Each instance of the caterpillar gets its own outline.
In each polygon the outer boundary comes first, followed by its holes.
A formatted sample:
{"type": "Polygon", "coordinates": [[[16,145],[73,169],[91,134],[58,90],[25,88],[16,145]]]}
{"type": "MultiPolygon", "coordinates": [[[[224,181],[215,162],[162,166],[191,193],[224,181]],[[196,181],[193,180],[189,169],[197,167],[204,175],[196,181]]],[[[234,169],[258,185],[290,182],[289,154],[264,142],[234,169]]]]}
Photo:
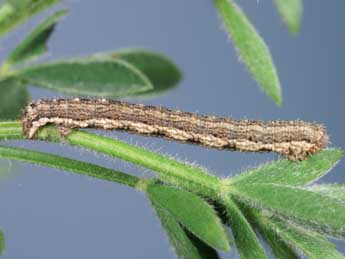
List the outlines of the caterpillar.
{"type": "Polygon", "coordinates": [[[326,129],[323,125],[296,120],[292,121],[283,121],[237,120],[229,118],[202,115],[159,107],[104,99],[88,99],[73,98],[63,99],[39,100],[31,103],[26,107],[22,120],[24,136],[29,139],[34,138],[38,129],[47,124],[54,124],[68,130],[74,128],[92,128],[125,130],[131,133],[163,137],[170,140],[198,144],[211,148],[235,150],[253,152],[274,151],[293,161],[306,159],[310,155],[315,153],[327,146],[329,139],[326,129]]]}

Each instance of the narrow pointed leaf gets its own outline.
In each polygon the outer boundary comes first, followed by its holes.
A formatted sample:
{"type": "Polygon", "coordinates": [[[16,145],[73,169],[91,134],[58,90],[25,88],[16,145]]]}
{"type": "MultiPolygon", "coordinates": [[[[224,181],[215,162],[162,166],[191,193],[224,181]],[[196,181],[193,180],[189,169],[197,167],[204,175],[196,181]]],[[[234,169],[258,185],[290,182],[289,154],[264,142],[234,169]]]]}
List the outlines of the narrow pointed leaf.
{"type": "Polygon", "coordinates": [[[268,48],[263,40],[240,8],[235,4],[233,0],[213,0],[216,6],[220,15],[224,22],[226,29],[231,36],[232,40],[238,51],[241,58],[250,72],[267,95],[272,98],[275,103],[280,106],[282,104],[281,89],[275,66],[273,63],[270,52],[268,48]]]}
{"type": "Polygon", "coordinates": [[[27,105],[30,100],[30,97],[28,92],[26,86],[17,81],[13,79],[8,79],[0,81],[0,119],[4,120],[13,119],[18,119],[22,114],[23,109],[27,105]]]}
{"type": "Polygon", "coordinates": [[[241,211],[237,206],[230,198],[226,198],[223,202],[225,207],[227,211],[229,223],[233,233],[237,249],[240,255],[240,258],[248,259],[252,258],[253,259],[268,258],[255,233],[251,226],[241,211]]]}
{"type": "Polygon", "coordinates": [[[268,214],[265,210],[265,213],[261,212],[242,203],[236,203],[241,209],[246,217],[256,229],[263,237],[270,247],[273,253],[277,259],[297,259],[300,257],[296,253],[296,251],[290,247],[279,237],[278,232],[269,225],[269,222],[266,216],[268,214]]]}
{"type": "Polygon", "coordinates": [[[314,259],[322,259],[327,258],[338,259],[342,259],[345,257],[337,251],[335,245],[326,238],[314,232],[309,231],[301,228],[300,227],[296,227],[291,224],[284,224],[282,221],[272,220],[272,223],[269,224],[275,229],[281,239],[285,241],[289,246],[300,251],[309,258],[314,259]]]}
{"type": "Polygon", "coordinates": [[[240,174],[233,178],[229,179],[229,182],[240,183],[272,183],[297,186],[301,186],[317,180],[331,170],[344,155],[344,151],[339,149],[329,149],[320,152],[310,157],[306,160],[298,162],[293,162],[286,159],[275,161],[240,174]]]}
{"type": "Polygon", "coordinates": [[[110,54],[112,58],[118,58],[126,61],[134,66],[149,78],[154,87],[152,90],[137,94],[138,96],[149,95],[153,95],[160,94],[175,87],[179,82],[181,80],[182,74],[176,65],[169,59],[165,56],[156,52],[146,50],[142,49],[126,49],[124,50],[118,51],[110,54]]]}
{"type": "Polygon", "coordinates": [[[5,247],[5,240],[3,232],[0,230],[0,256],[1,256],[5,247]]]}
{"type": "Polygon", "coordinates": [[[345,203],[322,194],[322,193],[310,191],[309,189],[304,189],[300,187],[287,186],[274,184],[257,183],[259,184],[240,184],[232,186],[232,191],[236,198],[249,205],[261,209],[265,209],[276,213],[285,218],[321,233],[325,233],[331,236],[339,238],[345,238],[345,203]]]}
{"type": "Polygon", "coordinates": [[[345,202],[345,184],[324,184],[320,185],[314,185],[306,188],[314,192],[319,192],[323,194],[321,195],[325,195],[335,199],[341,200],[341,201],[345,202]]]}
{"type": "Polygon", "coordinates": [[[16,26],[27,21],[31,17],[36,14],[51,6],[60,2],[60,0],[8,0],[3,2],[0,6],[0,37],[16,26]]]}
{"type": "Polygon", "coordinates": [[[16,76],[30,84],[71,95],[90,96],[119,97],[146,91],[152,89],[153,87],[149,79],[133,66],[125,61],[119,60],[85,58],[83,59],[64,60],[57,62],[37,65],[26,68],[17,72],[16,76]]]}
{"type": "Polygon", "coordinates": [[[273,253],[277,259],[299,259],[299,257],[294,250],[285,243],[281,238],[276,231],[272,230],[268,225],[261,225],[260,228],[260,232],[272,250],[273,253]]]}
{"type": "Polygon", "coordinates": [[[215,250],[198,239],[180,225],[176,218],[165,209],[161,207],[156,203],[152,203],[156,211],[158,217],[164,229],[168,236],[172,246],[173,246],[177,255],[181,259],[202,259],[206,258],[213,259],[218,259],[219,257],[215,250]]]}
{"type": "Polygon", "coordinates": [[[284,221],[284,222],[269,215],[252,209],[250,215],[251,220],[256,224],[260,232],[268,242],[277,258],[286,259],[295,259],[300,258],[292,251],[299,251],[310,258],[314,259],[333,258],[344,258],[336,249],[335,245],[327,240],[328,239],[318,234],[296,226],[284,221]]]}
{"type": "Polygon", "coordinates": [[[45,53],[47,49],[46,43],[54,29],[57,23],[67,12],[67,10],[63,10],[57,12],[53,15],[48,18],[36,27],[36,29],[31,33],[16,47],[7,60],[7,63],[12,64],[16,63],[30,60],[45,53]]]}
{"type": "Polygon", "coordinates": [[[274,0],[274,2],[279,12],[290,31],[290,32],[295,34],[299,32],[300,27],[303,10],[303,4],[302,0],[274,0]]]}
{"type": "Polygon", "coordinates": [[[226,233],[218,217],[215,212],[204,200],[193,194],[173,187],[158,185],[150,185],[147,190],[150,200],[154,203],[156,207],[160,207],[166,210],[179,222],[187,229],[202,241],[214,248],[224,251],[229,251],[230,249],[229,241],[226,233]]]}

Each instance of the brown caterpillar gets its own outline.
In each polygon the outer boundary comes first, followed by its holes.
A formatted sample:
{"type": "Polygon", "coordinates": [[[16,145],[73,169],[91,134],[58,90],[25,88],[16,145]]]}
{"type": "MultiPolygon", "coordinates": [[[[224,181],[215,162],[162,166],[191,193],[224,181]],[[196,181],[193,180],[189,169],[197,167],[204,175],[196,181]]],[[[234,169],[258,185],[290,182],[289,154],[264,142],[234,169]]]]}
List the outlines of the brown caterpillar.
{"type": "Polygon", "coordinates": [[[117,129],[139,134],[160,136],[171,140],[198,144],[213,148],[246,151],[276,151],[291,160],[303,160],[327,146],[329,138],[324,126],[317,124],[300,121],[274,121],[240,120],[201,115],[193,113],[172,110],[160,107],[142,105],[103,99],[83,99],[75,98],[68,99],[39,100],[28,105],[22,118],[24,135],[28,138],[34,138],[36,131],[41,127],[50,123],[58,125],[67,131],[73,128],[86,128],[117,129]]]}

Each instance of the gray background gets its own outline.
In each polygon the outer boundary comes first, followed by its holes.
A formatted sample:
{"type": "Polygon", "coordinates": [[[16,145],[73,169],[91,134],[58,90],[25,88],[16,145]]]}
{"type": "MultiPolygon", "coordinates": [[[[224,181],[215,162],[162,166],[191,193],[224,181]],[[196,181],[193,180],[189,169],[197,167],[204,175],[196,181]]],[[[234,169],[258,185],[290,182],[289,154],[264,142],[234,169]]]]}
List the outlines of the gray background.
{"type": "MultiPolygon", "coordinates": [[[[301,31],[297,37],[291,36],[269,0],[251,1],[238,1],[270,47],[282,82],[284,102],[283,108],[277,108],[259,89],[237,57],[233,47],[225,35],[211,0],[150,0],[102,1],[84,0],[80,1],[68,1],[65,5],[72,11],[58,26],[49,43],[50,50],[49,59],[84,55],[96,52],[132,46],[144,47],[165,53],[175,61],[184,72],[184,79],[177,89],[163,96],[141,102],[208,114],[230,116],[238,118],[273,119],[299,119],[321,122],[328,126],[333,146],[345,148],[344,88],[345,34],[343,26],[345,22],[345,0],[323,1],[305,1],[305,9],[301,31]]],[[[6,249],[1,259],[81,258],[174,258],[174,254],[146,198],[140,193],[120,185],[46,168],[19,163],[0,160],[0,166],[11,166],[11,174],[0,178],[0,227],[6,235],[6,249]]],[[[229,176],[247,168],[278,157],[273,154],[245,154],[234,152],[209,150],[195,146],[172,143],[159,139],[141,137],[114,132],[104,133],[135,144],[201,165],[220,176],[229,176]]],[[[108,158],[83,150],[56,145],[21,141],[8,144],[48,151],[92,162],[141,176],[151,176],[150,172],[120,161],[108,158]]],[[[4,59],[8,52],[43,17],[39,15],[1,42],[0,59],[4,59]]],[[[321,181],[330,182],[345,182],[344,160],[321,181]]],[[[33,98],[59,96],[55,93],[36,88],[29,88],[33,98]]],[[[236,257],[235,248],[231,253],[223,258],[236,257]]],[[[338,242],[341,250],[345,251],[344,243],[338,242]]]]}

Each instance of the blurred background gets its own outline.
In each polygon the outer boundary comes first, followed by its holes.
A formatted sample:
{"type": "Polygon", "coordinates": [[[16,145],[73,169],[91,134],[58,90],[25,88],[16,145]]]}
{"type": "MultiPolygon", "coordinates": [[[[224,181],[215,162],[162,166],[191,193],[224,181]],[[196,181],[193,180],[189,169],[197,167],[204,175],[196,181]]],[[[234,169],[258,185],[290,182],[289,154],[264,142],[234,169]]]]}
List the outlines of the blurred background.
{"type": "MultiPolygon", "coordinates": [[[[304,1],[304,12],[300,34],[294,38],[288,31],[270,0],[246,1],[237,1],[270,47],[280,78],[283,90],[283,107],[279,108],[261,91],[239,60],[233,47],[223,30],[211,0],[177,0],[173,1],[151,0],[142,1],[138,0],[115,1],[69,0],[62,5],[71,11],[64,20],[59,23],[49,42],[49,59],[87,55],[95,52],[108,51],[129,47],[143,47],[164,53],[180,67],[184,74],[183,80],[178,87],[162,96],[143,100],[133,99],[129,101],[163,106],[193,112],[238,118],[259,119],[299,119],[323,123],[328,127],[333,147],[345,148],[345,70],[345,38],[344,23],[345,1],[304,1]]],[[[4,168],[0,177],[0,228],[5,233],[6,245],[2,259],[115,258],[176,258],[153,210],[144,195],[127,187],[57,170],[4,160],[0,160],[0,168],[4,168]]],[[[161,139],[137,136],[124,133],[102,131],[101,133],[168,155],[180,160],[197,164],[222,177],[228,177],[246,169],[277,158],[276,154],[256,154],[211,150],[196,146],[169,142],[161,139]]],[[[91,162],[144,177],[152,176],[151,172],[121,161],[112,159],[83,150],[60,145],[28,141],[10,141],[8,145],[31,148],[91,162]]],[[[36,17],[7,36],[0,44],[0,60],[4,59],[12,48],[45,16],[47,12],[36,17]]],[[[320,182],[345,182],[344,159],[320,182]]],[[[30,87],[30,93],[34,99],[46,97],[60,97],[57,93],[30,87]]],[[[223,254],[222,258],[236,258],[236,252],[234,248],[230,254],[223,254]]],[[[335,241],[341,251],[345,252],[345,242],[335,241]]]]}

